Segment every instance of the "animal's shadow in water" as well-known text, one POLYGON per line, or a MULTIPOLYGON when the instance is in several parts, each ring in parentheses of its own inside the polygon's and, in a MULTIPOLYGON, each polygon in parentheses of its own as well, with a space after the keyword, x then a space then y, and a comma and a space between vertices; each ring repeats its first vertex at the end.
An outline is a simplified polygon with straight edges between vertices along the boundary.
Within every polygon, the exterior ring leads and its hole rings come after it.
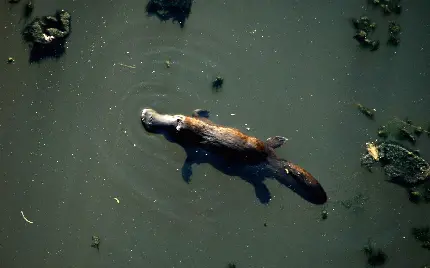
MULTIPOLYGON (((257 199, 263 204, 268 204, 271 200, 271 194, 264 182, 266 178, 273 179, 277 179, 277 166, 272 164, 270 159, 257 165, 252 165, 237 163, 231 161, 227 161, 222 155, 211 153, 198 147, 187 147, 175 141, 171 136, 166 133, 158 133, 163 135, 168 141, 179 145, 186 151, 186 158, 181 170, 182 177, 186 183, 191 183, 192 172, 195 165, 205 164, 209 164, 226 175, 240 178, 253 186, 257 199)), ((289 176, 288 180, 277 180, 277 181, 291 190, 309 202, 316 204, 320 204, 314 195, 313 195, 307 190, 301 187, 293 177, 289 176)))
POLYGON ((186 152, 187 157, 182 167, 182 176, 185 182, 189 183, 191 181, 193 165, 205 164, 209 164, 226 175, 239 177, 253 186, 257 197, 261 203, 265 204, 269 203, 271 196, 270 191, 264 183, 265 175, 269 175, 263 164, 253 166, 240 164, 228 163, 220 156, 210 153, 198 148, 184 148, 186 152))

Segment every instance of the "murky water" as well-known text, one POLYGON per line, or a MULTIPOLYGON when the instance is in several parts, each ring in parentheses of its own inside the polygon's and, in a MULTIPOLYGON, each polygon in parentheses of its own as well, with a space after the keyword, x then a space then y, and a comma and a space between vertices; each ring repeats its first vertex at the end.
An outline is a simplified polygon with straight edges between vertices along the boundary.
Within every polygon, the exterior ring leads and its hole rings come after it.
MULTIPOLYGON (((73 32, 67 43, 66 53, 61 59, 28 64, 28 46, 22 42, 19 33, 25 23, 20 16, 23 3, 11 5, 5 1, 0 9, 1 59, 15 57, 15 64, 4 64, 0 69, 0 194, 0 267, 224 267, 231 261, 242 267, 365 267, 366 261, 362 249, 369 237, 388 254, 387 267, 419 267, 430 262, 430 254, 411 236, 411 227, 430 224, 429 205, 413 205, 401 187, 385 182, 382 172, 369 173, 360 166, 359 158, 367 141, 376 139, 376 129, 394 116, 411 118, 415 122, 425 125, 429 122, 430 25, 429 6, 425 1, 403 1, 404 11, 400 17, 385 17, 376 9, 366 13, 379 24, 376 34, 382 41, 381 49, 373 53, 359 49, 352 37, 354 33, 348 20, 367 12, 365 1, 329 1, 319 4, 296 1, 196 1, 184 28, 145 15, 145 1, 68 1, 38 0, 33 16, 52 14, 58 7, 71 11, 73 32), (238 128, 262 139, 279 134, 290 139, 288 143, 277 150, 279 155, 304 167, 317 177, 329 194, 329 202, 323 206, 314 206, 273 180, 266 183, 274 198, 268 206, 259 203, 251 186, 240 179, 227 176, 208 165, 195 166, 191 184, 185 184, 179 172, 186 157, 181 147, 166 141, 163 137, 146 133, 140 124, 139 115, 142 107, 151 107, 161 112, 189 114, 196 108, 210 109, 214 122, 238 128), (402 25, 402 44, 397 48, 385 47, 388 20, 394 18, 402 25), (377 109, 376 120, 372 122, 356 111, 355 101, 377 109), (221 92, 212 91, 210 83, 219 74, 226 80, 221 92), (100 251, 90 247, 92 234, 101 237, 100 251), (327 221, 320 220, 323 208, 329 212, 327 221), (33 223, 25 223, 20 211, 33 223), (166 69, 165 60, 172 61, 171 67, 166 69)), ((416 144, 425 159, 430 160, 430 139, 424 134, 416 144)))

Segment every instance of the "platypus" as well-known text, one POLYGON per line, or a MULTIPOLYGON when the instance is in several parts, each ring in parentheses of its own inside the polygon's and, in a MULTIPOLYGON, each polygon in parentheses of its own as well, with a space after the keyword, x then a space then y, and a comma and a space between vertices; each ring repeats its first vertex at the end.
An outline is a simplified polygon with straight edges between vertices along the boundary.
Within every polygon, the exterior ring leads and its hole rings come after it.
POLYGON ((276 156, 275 149, 281 146, 288 140, 284 137, 280 136, 269 137, 266 141, 245 134, 237 129, 216 124, 209 120, 209 111, 200 109, 194 110, 191 116, 179 115, 161 114, 151 108, 144 108, 141 113, 141 121, 147 132, 152 133, 162 134, 170 141, 181 145, 187 153, 187 158, 182 169, 182 173, 185 181, 189 182, 192 170, 191 164, 209 163, 226 174, 240 177, 253 185, 260 200, 265 203, 270 201, 270 194, 263 182, 265 178, 273 178, 282 184, 287 186, 310 202, 316 204, 324 204, 327 200, 327 195, 320 183, 307 171, 299 166, 276 156))

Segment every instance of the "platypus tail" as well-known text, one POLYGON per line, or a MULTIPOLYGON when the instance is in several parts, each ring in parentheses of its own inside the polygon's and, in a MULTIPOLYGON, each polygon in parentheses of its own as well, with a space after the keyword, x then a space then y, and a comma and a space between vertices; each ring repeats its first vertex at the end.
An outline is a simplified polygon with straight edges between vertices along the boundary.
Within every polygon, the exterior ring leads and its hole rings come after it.
POLYGON ((301 167, 286 160, 280 159, 276 159, 274 165, 275 169, 275 179, 290 188, 308 201, 315 204, 323 204, 327 202, 327 195, 325 191, 319 182, 307 171, 301 167))

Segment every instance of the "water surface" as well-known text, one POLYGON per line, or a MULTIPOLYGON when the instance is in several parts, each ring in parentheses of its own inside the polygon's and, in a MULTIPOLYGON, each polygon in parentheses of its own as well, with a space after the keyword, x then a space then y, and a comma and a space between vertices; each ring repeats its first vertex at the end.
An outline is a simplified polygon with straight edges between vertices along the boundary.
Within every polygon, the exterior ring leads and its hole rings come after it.
MULTIPOLYGON (((236 262, 239 267, 364 267, 366 260, 361 248, 370 237, 390 256, 386 267, 418 267, 430 262, 430 256, 412 237, 410 230, 412 226, 430 224, 429 206, 410 204, 404 189, 386 182, 382 172, 369 173, 360 167, 359 158, 364 151, 365 142, 376 139, 376 129, 394 116, 411 118, 415 122, 426 125, 429 120, 430 25, 429 4, 424 1, 403 1, 404 11, 400 17, 385 17, 378 11, 367 7, 365 1, 326 1, 320 4, 297 1, 196 1, 183 29, 169 21, 163 22, 144 13, 145 1, 122 1, 38 0, 33 16, 53 14, 58 7, 72 13, 72 33, 67 43, 66 53, 61 59, 28 64, 28 46, 21 41, 20 32, 24 24, 21 14, 23 3, 11 5, 5 1, 0 9, 1 59, 15 57, 15 64, 0 66, 0 191, 2 198, 0 205, 0 267, 223 267, 229 262, 236 262), (260 205, 251 186, 240 179, 227 176, 208 165, 195 167, 191 184, 184 183, 179 172, 186 157, 181 147, 144 131, 139 120, 140 110, 148 106, 163 112, 189 114, 196 108, 209 109, 216 123, 232 126, 263 139, 277 134, 289 138, 288 143, 277 150, 279 155, 301 165, 317 177, 330 196, 326 206, 314 206, 273 180, 267 182, 273 198, 269 205, 260 205), (378 52, 370 53, 357 47, 349 19, 366 13, 379 24, 376 35, 383 42, 378 52), (386 47, 388 19, 395 19, 402 25, 402 43, 398 48, 386 47), (376 109, 376 121, 370 121, 354 108, 355 101, 376 109), (221 91, 214 93, 209 84, 219 74, 226 80, 221 91), (100 252, 90 247, 92 234, 101 236, 100 252), (325 222, 320 219, 322 209, 327 209, 330 215, 325 222), (20 210, 34 224, 23 221, 20 210), (172 66, 166 69, 165 60, 172 60, 172 66), (348 210, 341 201, 353 204, 348 210)), ((430 140, 424 134, 417 144, 424 158, 430 160, 430 140)))

